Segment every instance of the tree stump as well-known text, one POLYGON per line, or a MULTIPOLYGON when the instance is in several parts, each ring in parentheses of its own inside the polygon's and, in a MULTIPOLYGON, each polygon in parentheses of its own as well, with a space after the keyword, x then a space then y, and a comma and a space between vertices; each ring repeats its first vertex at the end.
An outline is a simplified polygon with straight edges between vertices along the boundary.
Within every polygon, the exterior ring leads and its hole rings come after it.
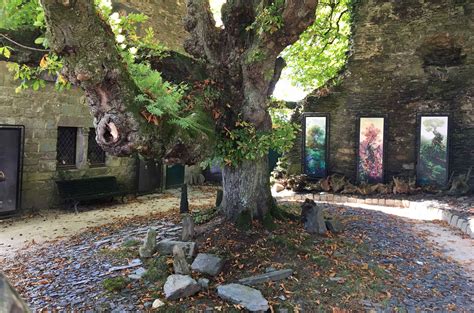
POLYGON ((327 229, 323 214, 322 208, 318 207, 314 201, 307 198, 302 205, 301 220, 304 225, 305 230, 309 233, 323 235, 327 233, 327 229))

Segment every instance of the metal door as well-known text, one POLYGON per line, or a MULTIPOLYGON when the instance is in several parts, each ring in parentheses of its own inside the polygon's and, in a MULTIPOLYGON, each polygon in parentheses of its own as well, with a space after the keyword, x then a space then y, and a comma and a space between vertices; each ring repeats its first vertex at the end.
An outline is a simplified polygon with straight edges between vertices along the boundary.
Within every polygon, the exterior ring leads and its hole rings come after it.
POLYGON ((184 182, 184 178, 185 168, 183 165, 177 164, 175 165, 166 167, 166 179, 165 188, 167 189, 180 187, 184 182))
POLYGON ((144 160, 140 159, 138 169, 138 179, 137 194, 144 194, 156 192, 159 190, 161 183, 161 165, 159 161, 151 160, 144 160))
POLYGON ((22 159, 23 135, 23 126, 16 126, 0 125, 0 213, 12 212, 20 208, 20 203, 21 177, 22 159))

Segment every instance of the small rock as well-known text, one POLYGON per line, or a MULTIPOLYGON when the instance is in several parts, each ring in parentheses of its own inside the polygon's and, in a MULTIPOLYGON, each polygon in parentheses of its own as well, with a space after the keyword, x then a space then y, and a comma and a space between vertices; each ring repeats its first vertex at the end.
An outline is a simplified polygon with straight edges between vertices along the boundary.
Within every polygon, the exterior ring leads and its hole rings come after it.
POLYGON ((307 232, 310 233, 323 235, 327 233, 326 222, 325 224, 323 213, 323 209, 316 205, 316 203, 312 200, 306 199, 302 206, 301 219, 304 224, 304 227, 307 232))
POLYGON ((198 284, 202 287, 200 288, 205 289, 209 288, 209 281, 210 283, 209 279, 205 278, 200 278, 199 280, 198 278, 198 284))
POLYGON ((137 269, 136 269, 134 273, 129 275, 128 274, 128 278, 136 280, 140 280, 146 272, 146 269, 142 267, 141 267, 137 269))
POLYGON ((285 188, 282 184, 276 183, 275 182, 274 188, 275 186, 275 191, 278 193, 284 190, 285 190, 285 188))
POLYGON ((177 274, 181 274, 188 275, 191 273, 189 264, 187 263, 183 250, 180 246, 176 245, 173 248, 173 264, 174 272, 177 274))
POLYGON ((145 308, 149 308, 152 307, 152 302, 145 302, 144 305, 145 308))
POLYGON ((219 297, 225 300, 231 301, 232 303, 241 305, 251 312, 266 311, 269 309, 268 302, 263 296, 260 291, 250 287, 238 284, 230 284, 218 286, 217 290, 219 297))
POLYGON ((155 299, 152 305, 153 310, 154 309, 156 309, 166 304, 159 299, 155 299))
POLYGON ((182 241, 188 241, 194 238, 195 233, 194 226, 194 221, 191 215, 187 214, 185 215, 184 215, 182 223, 183 224, 182 233, 182 241))
POLYGON ((169 276, 166 281, 164 287, 164 291, 166 299, 173 300, 186 297, 191 296, 197 293, 200 289, 200 285, 193 279, 187 275, 183 275, 175 274, 169 276))
POLYGON ((151 258, 154 253, 155 253, 156 249, 156 241, 157 233, 155 229, 150 228, 147 233, 143 246, 140 247, 139 250, 140 257, 145 258, 151 258))
POLYGON ((249 285, 255 285, 263 283, 269 281, 275 281, 285 279, 292 275, 294 270, 290 269, 283 269, 285 270, 274 271, 267 273, 241 279, 238 281, 240 284, 249 285))
POLYGON ((331 232, 335 234, 342 232, 343 228, 341 223, 338 219, 334 218, 330 218, 325 221, 325 222, 327 229, 331 232))
POLYGON ((199 253, 194 261, 191 266, 192 270, 202 273, 214 276, 218 275, 221 272, 224 261, 219 257, 213 254, 209 254, 199 253))

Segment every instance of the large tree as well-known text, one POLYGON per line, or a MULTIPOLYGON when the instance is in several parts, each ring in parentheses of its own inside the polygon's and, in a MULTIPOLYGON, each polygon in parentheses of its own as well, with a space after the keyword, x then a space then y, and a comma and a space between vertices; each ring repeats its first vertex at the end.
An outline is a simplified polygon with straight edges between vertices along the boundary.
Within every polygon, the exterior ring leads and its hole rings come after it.
MULTIPOLYGON (((108 19, 99 12, 93 0, 41 0, 50 50, 62 60, 61 78, 83 89, 95 122, 98 143, 108 152, 115 155, 127 155, 138 152, 143 155, 160 158, 169 163, 194 164, 209 154, 209 150, 218 150, 223 163, 223 181, 224 197, 222 205, 223 213, 233 221, 243 212, 249 212, 253 218, 263 218, 272 207, 267 156, 268 148, 277 145, 292 135, 288 131, 273 127, 269 112, 270 103, 269 99, 285 65, 279 56, 284 49, 297 41, 299 37, 315 20, 317 0, 227 0, 220 11, 224 27, 217 27, 207 0, 188 0, 185 28, 190 34, 183 47, 189 56, 176 53, 155 54, 143 53, 147 66, 140 64, 140 57, 130 58, 121 50, 108 19), (181 89, 166 84, 153 70, 158 70, 166 80, 176 83, 185 82, 189 88, 181 89)), ((38 37, 38 30, 1 30, 0 43, 16 46, 8 60, 24 64, 46 63, 42 47, 37 46, 32 49, 31 39, 38 37)), ((149 47, 143 46, 139 48, 146 51, 149 47)))

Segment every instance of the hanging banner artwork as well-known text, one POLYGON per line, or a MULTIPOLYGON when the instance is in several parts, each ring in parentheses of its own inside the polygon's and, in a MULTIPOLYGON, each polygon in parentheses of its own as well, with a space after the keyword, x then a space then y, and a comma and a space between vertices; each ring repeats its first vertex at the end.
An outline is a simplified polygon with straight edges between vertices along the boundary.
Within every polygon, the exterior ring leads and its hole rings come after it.
POLYGON ((384 179, 384 140, 385 118, 381 117, 361 117, 359 120, 359 130, 358 153, 358 163, 357 174, 358 182, 373 183, 381 183, 384 179))
POLYGON ((419 142, 418 153, 417 176, 417 183, 421 185, 444 185, 447 183, 448 175, 448 129, 449 117, 447 116, 421 116, 419 124, 419 142))
POLYGON ((314 178, 325 177, 327 172, 327 145, 328 117, 326 116, 309 113, 304 115, 303 122, 303 132, 304 136, 303 141, 303 161, 304 173, 309 176, 314 178))

